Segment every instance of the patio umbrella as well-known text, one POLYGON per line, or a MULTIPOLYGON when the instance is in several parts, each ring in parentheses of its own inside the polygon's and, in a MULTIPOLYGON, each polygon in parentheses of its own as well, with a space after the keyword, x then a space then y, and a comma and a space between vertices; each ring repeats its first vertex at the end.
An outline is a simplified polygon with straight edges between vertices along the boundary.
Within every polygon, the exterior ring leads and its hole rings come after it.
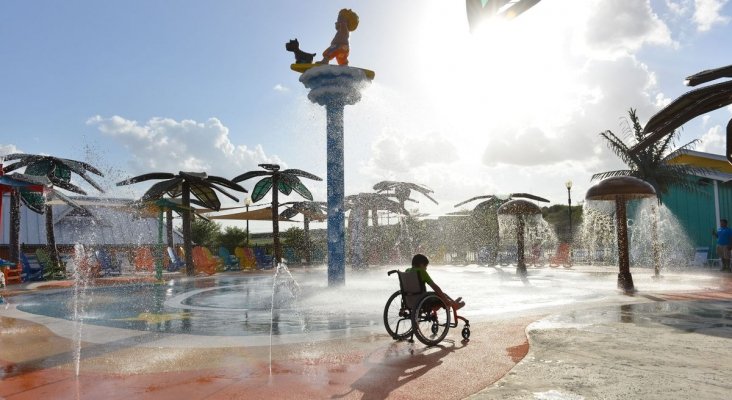
MULTIPOLYGON (((209 219, 224 220, 249 220, 272 221, 272 207, 267 207, 259 209, 235 213, 222 215, 208 216, 209 219)), ((290 219, 279 215, 279 221, 294 222, 290 219)))

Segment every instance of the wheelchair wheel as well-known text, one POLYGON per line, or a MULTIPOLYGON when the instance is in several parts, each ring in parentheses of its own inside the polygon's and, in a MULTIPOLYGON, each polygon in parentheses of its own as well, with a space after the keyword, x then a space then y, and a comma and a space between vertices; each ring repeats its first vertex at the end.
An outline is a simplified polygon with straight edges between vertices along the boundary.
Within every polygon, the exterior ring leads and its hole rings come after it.
POLYGON ((404 339, 411 335, 412 331, 412 323, 409 310, 406 307, 403 301, 402 296, 400 291, 397 291, 391 295, 384 308, 383 320, 386 331, 393 339, 398 340, 404 339))
POLYGON ((415 334, 419 341, 429 346, 433 346, 438 344, 444 339, 448 332, 450 325, 450 310, 436 294, 432 293, 424 296, 418 303, 412 316, 412 324, 415 334))

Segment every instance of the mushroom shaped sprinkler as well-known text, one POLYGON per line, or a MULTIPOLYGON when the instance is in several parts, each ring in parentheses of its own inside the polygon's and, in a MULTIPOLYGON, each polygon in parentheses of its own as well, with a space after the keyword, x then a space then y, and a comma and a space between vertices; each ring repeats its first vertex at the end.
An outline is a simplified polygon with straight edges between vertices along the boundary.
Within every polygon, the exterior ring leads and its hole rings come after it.
POLYGON ((514 216, 516 220, 517 234, 517 268, 516 273, 524 278, 527 274, 524 252, 524 234, 526 222, 526 216, 541 215, 541 209, 535 204, 527 200, 519 199, 515 199, 507 202, 499 207, 497 213, 500 215, 507 215, 514 216))
POLYGON ((628 235, 626 209, 626 203, 628 200, 652 197, 657 195, 652 185, 638 178, 627 176, 620 176, 605 179, 592 186, 587 192, 585 198, 587 200, 594 200, 615 201, 616 215, 619 272, 618 277, 618 288, 622 290, 627 294, 632 294, 635 290, 630 270, 628 244, 628 235))

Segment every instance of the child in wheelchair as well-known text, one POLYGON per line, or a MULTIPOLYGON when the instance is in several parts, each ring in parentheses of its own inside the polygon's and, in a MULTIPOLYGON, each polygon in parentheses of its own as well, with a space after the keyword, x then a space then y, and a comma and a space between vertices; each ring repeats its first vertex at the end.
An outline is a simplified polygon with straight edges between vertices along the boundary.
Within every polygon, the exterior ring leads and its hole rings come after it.
MULTIPOLYGON (((466 306, 461 296, 454 300, 442 291, 440 287, 433 281, 427 271, 429 260, 424 254, 416 254, 412 259, 412 267, 407 269, 405 272, 416 272, 418 275, 421 282, 430 286, 433 290, 447 306, 456 310, 466 306)), ((439 307, 439 304, 434 304, 434 307, 439 307)))

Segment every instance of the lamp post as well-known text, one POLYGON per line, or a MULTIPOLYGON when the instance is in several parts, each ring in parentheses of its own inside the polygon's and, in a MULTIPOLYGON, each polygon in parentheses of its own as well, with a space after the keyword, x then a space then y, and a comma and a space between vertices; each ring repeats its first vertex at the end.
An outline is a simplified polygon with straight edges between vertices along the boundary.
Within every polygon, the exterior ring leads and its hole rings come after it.
MULTIPOLYGON (((249 224, 249 220, 247 215, 246 224, 246 228, 247 234, 246 243, 247 247, 249 247, 250 237, 249 224)), ((247 196, 245 200, 245 208, 248 216, 249 208, 249 207, 252 203, 251 197, 247 196)))
POLYGON ((568 202, 569 210, 568 208, 569 226, 569 239, 570 247, 571 249, 572 237, 572 220, 571 199, 571 195, 572 181, 568 180, 565 184, 568 194, 568 202))

